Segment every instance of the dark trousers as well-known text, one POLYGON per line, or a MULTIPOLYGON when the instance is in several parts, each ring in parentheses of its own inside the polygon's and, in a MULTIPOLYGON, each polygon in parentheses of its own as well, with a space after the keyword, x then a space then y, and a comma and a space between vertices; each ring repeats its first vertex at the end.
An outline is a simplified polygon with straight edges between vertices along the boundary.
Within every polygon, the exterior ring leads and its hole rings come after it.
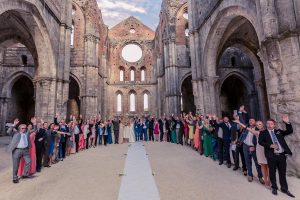
POLYGON ((239 159, 241 156, 242 166, 243 171, 244 171, 248 170, 246 168, 246 164, 244 155, 242 146, 237 145, 236 148, 236 150, 234 152, 234 163, 236 168, 240 167, 239 166, 239 159))
POLYGON ((160 128, 160 139, 161 143, 163 141, 164 131, 163 133, 163 128, 160 128))
POLYGON ((253 159, 255 164, 259 179, 260 178, 262 177, 261 167, 258 163, 256 155, 256 151, 254 150, 255 151, 250 151, 249 148, 251 147, 247 146, 249 145, 243 144, 243 151, 246 163, 247 173, 248 171, 248 176, 249 176, 253 177, 252 168, 252 159, 253 159))
POLYGON ((281 154, 277 155, 272 156, 274 157, 268 158, 267 157, 267 161, 269 169, 269 173, 270 179, 272 186, 273 189, 278 189, 276 181, 276 169, 278 169, 279 175, 279 180, 281 188, 281 190, 285 192, 288 191, 288 186, 286 178, 286 165, 287 167, 286 161, 286 157, 284 154, 281 154))
POLYGON ((119 130, 114 130, 114 132, 115 144, 118 144, 119 138, 119 130))
POLYGON ((59 156, 60 159, 65 158, 66 146, 66 141, 62 141, 64 142, 60 142, 59 146, 60 150, 60 158, 59 156))
POLYGON ((87 150, 89 147, 89 142, 90 138, 89 140, 90 136, 90 132, 88 135, 87 133, 87 137, 85 141, 86 147, 87 150))
POLYGON ((97 146, 98 135, 97 131, 95 135, 94 146, 97 146))
POLYGON ((154 138, 153 129, 149 129, 149 141, 154 141, 154 138))
POLYGON ((99 134, 98 139, 98 144, 101 145, 102 145, 102 135, 99 134))
POLYGON ((218 138, 218 154, 219 162, 222 163, 223 163, 224 160, 228 161, 227 162, 227 164, 231 164, 230 153, 230 140, 225 140, 221 138, 218 138))
POLYGON ((107 145, 108 135, 103 135, 104 143, 105 147, 107 145))
POLYGON ((39 171, 41 170, 42 165, 43 153, 43 149, 44 151, 43 147, 37 147, 36 150, 36 170, 39 171))
POLYGON ((79 148, 79 134, 75 134, 75 142, 76 152, 78 152, 79 148))
POLYGON ((168 130, 167 133, 167 142, 171 142, 171 130, 168 130))
POLYGON ((178 142, 179 144, 183 145, 183 131, 179 130, 178 135, 178 142))

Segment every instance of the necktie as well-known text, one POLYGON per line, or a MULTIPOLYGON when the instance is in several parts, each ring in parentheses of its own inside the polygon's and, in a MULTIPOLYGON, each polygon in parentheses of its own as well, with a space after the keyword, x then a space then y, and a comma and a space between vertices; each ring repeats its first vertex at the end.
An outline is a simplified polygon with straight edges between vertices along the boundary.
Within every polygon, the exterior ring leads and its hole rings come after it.
POLYGON ((26 134, 22 134, 22 138, 23 142, 25 148, 28 147, 28 143, 27 139, 26 134))
POLYGON ((275 144, 276 144, 278 148, 275 150, 279 150, 279 143, 277 138, 273 130, 271 132, 271 136, 274 143, 275 144))

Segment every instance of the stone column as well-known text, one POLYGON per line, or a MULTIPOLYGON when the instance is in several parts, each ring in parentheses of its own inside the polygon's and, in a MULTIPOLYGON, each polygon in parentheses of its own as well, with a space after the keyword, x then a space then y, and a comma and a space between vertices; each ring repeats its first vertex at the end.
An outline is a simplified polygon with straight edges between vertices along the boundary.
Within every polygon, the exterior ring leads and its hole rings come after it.
POLYGON ((36 99, 35 106, 35 113, 36 117, 43 120, 48 122, 52 122, 55 115, 56 101, 56 97, 57 93, 56 88, 56 79, 50 78, 42 78, 36 77, 33 81, 35 88, 35 95, 36 99))
POLYGON ((0 136, 2 135, 6 135, 5 128, 5 126, 7 118, 7 108, 9 100, 9 99, 5 97, 1 97, 0 100, 0 120, 1 118, 0 123, 1 123, 0 126, 0 136))
POLYGON ((98 95, 99 97, 98 89, 99 85, 98 84, 99 80, 98 67, 98 59, 97 50, 99 38, 94 35, 90 34, 86 35, 85 36, 85 63, 83 67, 84 79, 83 83, 84 87, 82 93, 82 113, 83 117, 88 117, 92 116, 97 115, 99 110, 98 103, 98 95))
POLYGON ((165 81, 166 87, 167 88, 166 93, 167 107, 166 114, 172 114, 170 113, 179 114, 180 112, 180 99, 181 95, 180 94, 180 90, 178 74, 178 69, 176 65, 176 51, 175 38, 174 38, 169 41, 167 46, 164 47, 168 49, 166 54, 165 55, 165 56, 170 59, 165 59, 167 60, 165 69, 166 77, 165 81))

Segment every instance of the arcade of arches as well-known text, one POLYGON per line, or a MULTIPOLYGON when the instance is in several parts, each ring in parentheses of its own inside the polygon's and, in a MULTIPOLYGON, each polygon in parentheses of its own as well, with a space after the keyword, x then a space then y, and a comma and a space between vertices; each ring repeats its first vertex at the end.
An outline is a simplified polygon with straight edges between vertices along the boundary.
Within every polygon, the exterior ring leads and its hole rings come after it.
MULTIPOLYGON (((293 153, 300 150, 300 119, 298 115, 300 108, 300 15, 300 5, 297 0, 268 2, 263 0, 251 1, 245 0, 191 1, 183 0, 163 0, 157 30, 153 30, 134 17, 130 17, 111 28, 106 27, 96 0, 54 0, 40 1, 18 0, 19 1, 3 0, 0 3, 0 115, 1 122, 0 131, 4 135, 6 123, 18 116, 23 122, 33 115, 51 121, 56 111, 65 115, 90 116, 98 113, 107 118, 116 116, 131 117, 139 115, 150 115, 161 116, 165 113, 191 112, 204 114, 213 113, 220 115, 231 115, 241 104, 245 104, 250 115, 262 120, 271 117, 279 121, 282 114, 289 114, 296 133, 287 139, 292 146, 293 153)), ((288 159, 290 163, 289 173, 299 175, 300 156, 296 155, 288 159)))

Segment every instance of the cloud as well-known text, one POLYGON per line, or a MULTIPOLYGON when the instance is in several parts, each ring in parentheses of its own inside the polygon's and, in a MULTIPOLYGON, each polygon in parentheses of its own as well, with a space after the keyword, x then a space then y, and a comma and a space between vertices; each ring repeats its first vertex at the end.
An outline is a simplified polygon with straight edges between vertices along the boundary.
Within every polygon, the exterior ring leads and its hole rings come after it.
POLYGON ((121 9, 126 10, 132 12, 142 13, 145 14, 146 12, 146 10, 142 7, 137 6, 133 4, 131 4, 124 2, 115 2, 111 0, 99 0, 98 3, 99 7, 103 9, 121 9))
POLYGON ((161 5, 161 0, 97 0, 99 8, 101 9, 104 21, 109 27, 115 26, 117 24, 130 16, 135 16, 143 22, 154 30, 158 23, 159 13, 161 5))

